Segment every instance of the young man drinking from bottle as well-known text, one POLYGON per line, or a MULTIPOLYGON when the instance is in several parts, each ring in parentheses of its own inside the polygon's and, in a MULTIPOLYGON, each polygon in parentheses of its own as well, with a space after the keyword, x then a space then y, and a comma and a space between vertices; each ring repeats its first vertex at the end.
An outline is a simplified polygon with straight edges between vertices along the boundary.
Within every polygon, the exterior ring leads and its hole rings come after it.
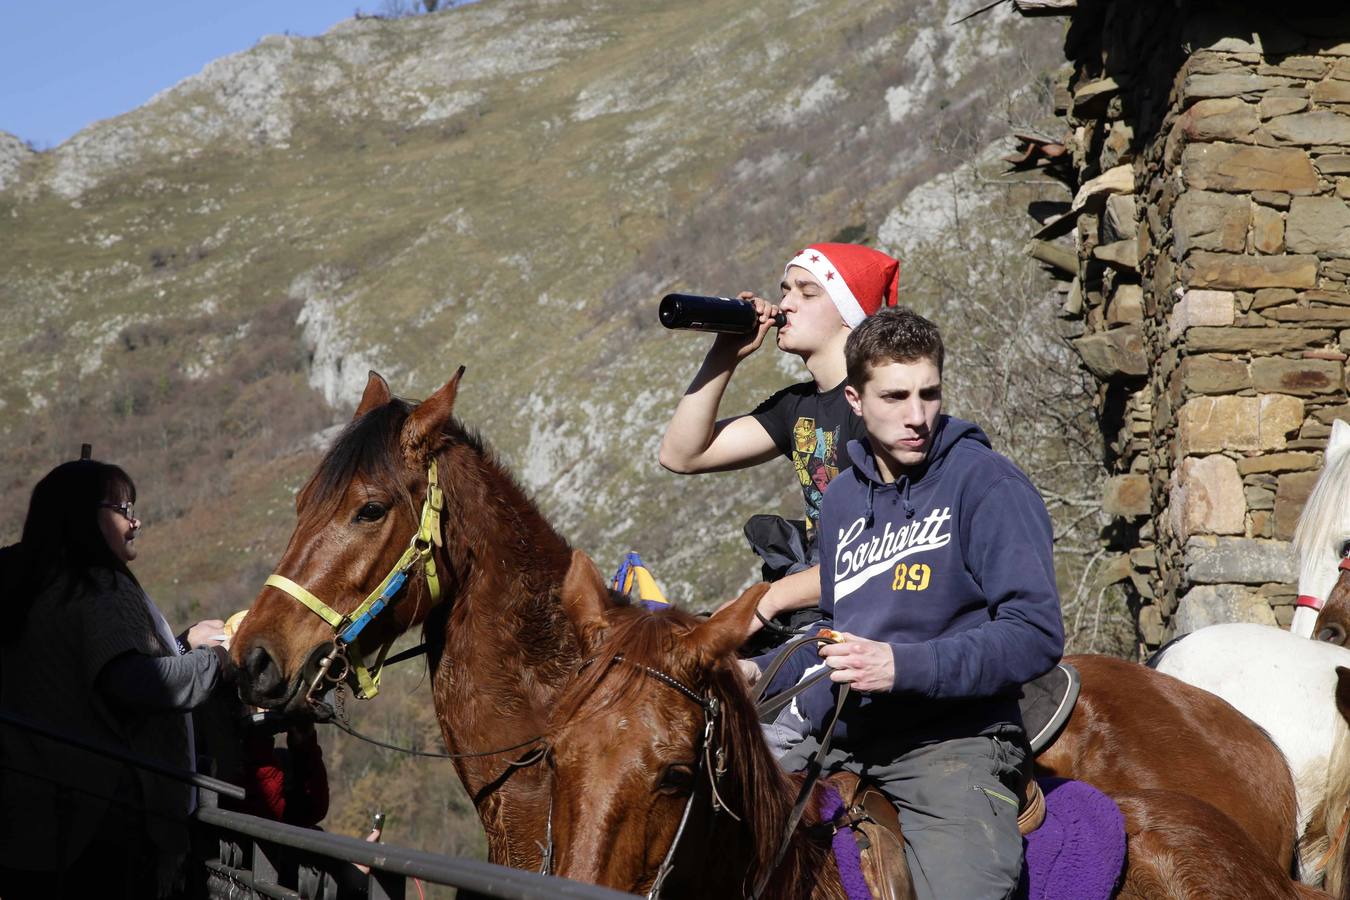
POLYGON ((772 583, 757 612, 766 620, 783 613, 817 606, 820 595, 817 538, 821 498, 829 481, 850 464, 842 449, 849 440, 864 437, 863 427, 844 397, 845 374, 844 345, 851 330, 873 312, 896 303, 899 262, 882 252, 856 244, 817 243, 797 252, 785 265, 776 305, 746 290, 737 296, 753 303, 758 314, 758 330, 748 335, 718 335, 666 428, 658 459, 667 470, 681 474, 727 471, 760 465, 782 455, 790 460, 804 499, 805 557, 789 568, 786 576, 772 583), (760 348, 779 311, 787 318, 776 334, 777 349, 800 357, 812 379, 783 388, 749 413, 719 418, 720 403, 738 365, 760 348))

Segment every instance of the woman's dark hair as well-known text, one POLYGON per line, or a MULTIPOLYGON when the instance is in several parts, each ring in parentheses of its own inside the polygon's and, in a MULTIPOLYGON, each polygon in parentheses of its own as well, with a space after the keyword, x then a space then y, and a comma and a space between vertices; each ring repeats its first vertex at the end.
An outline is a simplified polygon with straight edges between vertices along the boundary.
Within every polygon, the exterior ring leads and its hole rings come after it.
MULTIPOLYGON (((99 505, 107 501, 135 503, 136 493, 134 482, 120 466, 92 460, 79 460, 61 464, 41 479, 33 489, 20 543, 4 552, 0 580, 5 584, 6 603, 16 626, 21 624, 37 594, 63 574, 88 583, 97 569, 116 571, 135 581, 125 562, 116 556, 108 545, 98 524, 99 505)), ((6 632, 12 636, 20 632, 17 626, 6 632)))

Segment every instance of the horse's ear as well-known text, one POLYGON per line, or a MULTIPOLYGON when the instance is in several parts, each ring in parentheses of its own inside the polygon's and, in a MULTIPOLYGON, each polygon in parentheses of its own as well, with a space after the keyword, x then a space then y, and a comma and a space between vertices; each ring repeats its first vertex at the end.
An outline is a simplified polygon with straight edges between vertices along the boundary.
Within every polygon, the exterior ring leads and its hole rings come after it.
POLYGON ((1350 424, 1343 420, 1335 419, 1332 426, 1332 432, 1325 452, 1324 467, 1329 467, 1340 457, 1350 451, 1350 424))
POLYGON ((607 625, 604 614, 608 599, 608 592, 603 578, 596 565, 586 553, 580 550, 573 550, 571 562, 562 586, 561 595, 562 606, 571 624, 585 655, 589 655, 601 642, 607 625))
POLYGON ((369 370, 368 381, 352 419, 358 419, 372 410, 388 403, 392 398, 392 394, 388 385, 384 378, 373 370, 369 370))
POLYGON ((704 661, 711 662, 729 655, 744 643, 759 603, 770 587, 768 583, 759 583, 749 588, 733 602, 720 610, 710 619, 696 627, 685 640, 691 650, 699 654, 704 661))
POLYGON ((436 451, 438 441, 444 427, 451 418, 458 386, 465 369, 462 365, 446 384, 420 403, 410 414, 402 429, 401 444, 405 457, 416 464, 422 464, 436 451))

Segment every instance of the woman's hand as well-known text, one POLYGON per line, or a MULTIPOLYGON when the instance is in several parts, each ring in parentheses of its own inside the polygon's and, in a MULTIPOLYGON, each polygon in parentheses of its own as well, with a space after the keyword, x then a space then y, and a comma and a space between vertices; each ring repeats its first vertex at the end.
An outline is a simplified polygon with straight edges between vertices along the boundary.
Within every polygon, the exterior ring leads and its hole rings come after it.
POLYGON ((190 650, 206 647, 221 646, 224 641, 224 621, 219 619, 212 619, 201 621, 190 627, 185 634, 184 639, 190 650))

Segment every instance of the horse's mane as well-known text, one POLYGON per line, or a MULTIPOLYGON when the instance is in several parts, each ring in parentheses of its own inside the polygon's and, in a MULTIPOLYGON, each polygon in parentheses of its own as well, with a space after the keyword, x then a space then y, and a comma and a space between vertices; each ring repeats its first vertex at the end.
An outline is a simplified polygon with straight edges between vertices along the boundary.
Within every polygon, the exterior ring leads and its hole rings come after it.
MULTIPOLYGON (((395 398, 356 418, 343 428, 320 462, 314 474, 298 496, 297 510, 303 524, 313 525, 331 517, 346 488, 358 474, 411 509, 413 504, 404 481, 400 441, 403 427, 416 404, 403 399, 395 398)), ((454 442, 468 446, 475 454, 493 463, 504 477, 510 478, 496 463, 495 457, 477 432, 468 430, 458 420, 451 418, 443 431, 454 442)))
POLYGON ((1334 539, 1342 536, 1345 511, 1350 507, 1350 452, 1333 453, 1328 450, 1326 463, 1301 513, 1293 538, 1293 546, 1299 556, 1301 567, 1317 563, 1319 554, 1332 545, 1334 539))
MULTIPOLYGON (((1350 809, 1350 729, 1339 728, 1325 770, 1326 786, 1322 798, 1311 811, 1306 828, 1298 843, 1299 854, 1305 859, 1323 860, 1350 809)), ((1324 864, 1325 889, 1335 896, 1342 896, 1342 890, 1350 884, 1350 842, 1343 834, 1334 853, 1324 864)), ((1315 876, 1316 871, 1303 871, 1304 876, 1315 876)))
MULTIPOLYGON (((637 606, 606 611, 609 627, 604 643, 558 699, 553 720, 555 727, 578 716, 599 716, 619 702, 642 691, 672 691, 639 669, 642 665, 665 672, 697 692, 708 692, 720 702, 722 709, 720 745, 727 751, 727 771, 719 785, 719 792, 742 822, 753 858, 744 862, 746 890, 756 884, 761 874, 771 868, 800 781, 785 774, 766 746, 754 706, 730 657, 708 663, 683 650, 681 639, 701 623, 698 618, 675 608, 653 612, 637 606), (610 699, 597 706, 590 699, 605 678, 619 679, 607 692, 610 699)), ((816 868, 810 879, 816 878, 827 851, 809 842, 802 842, 816 850, 809 861, 799 854, 787 854, 774 880, 779 884, 809 883, 807 869, 816 868)), ((809 804, 802 824, 818 822, 817 804, 809 804)))

